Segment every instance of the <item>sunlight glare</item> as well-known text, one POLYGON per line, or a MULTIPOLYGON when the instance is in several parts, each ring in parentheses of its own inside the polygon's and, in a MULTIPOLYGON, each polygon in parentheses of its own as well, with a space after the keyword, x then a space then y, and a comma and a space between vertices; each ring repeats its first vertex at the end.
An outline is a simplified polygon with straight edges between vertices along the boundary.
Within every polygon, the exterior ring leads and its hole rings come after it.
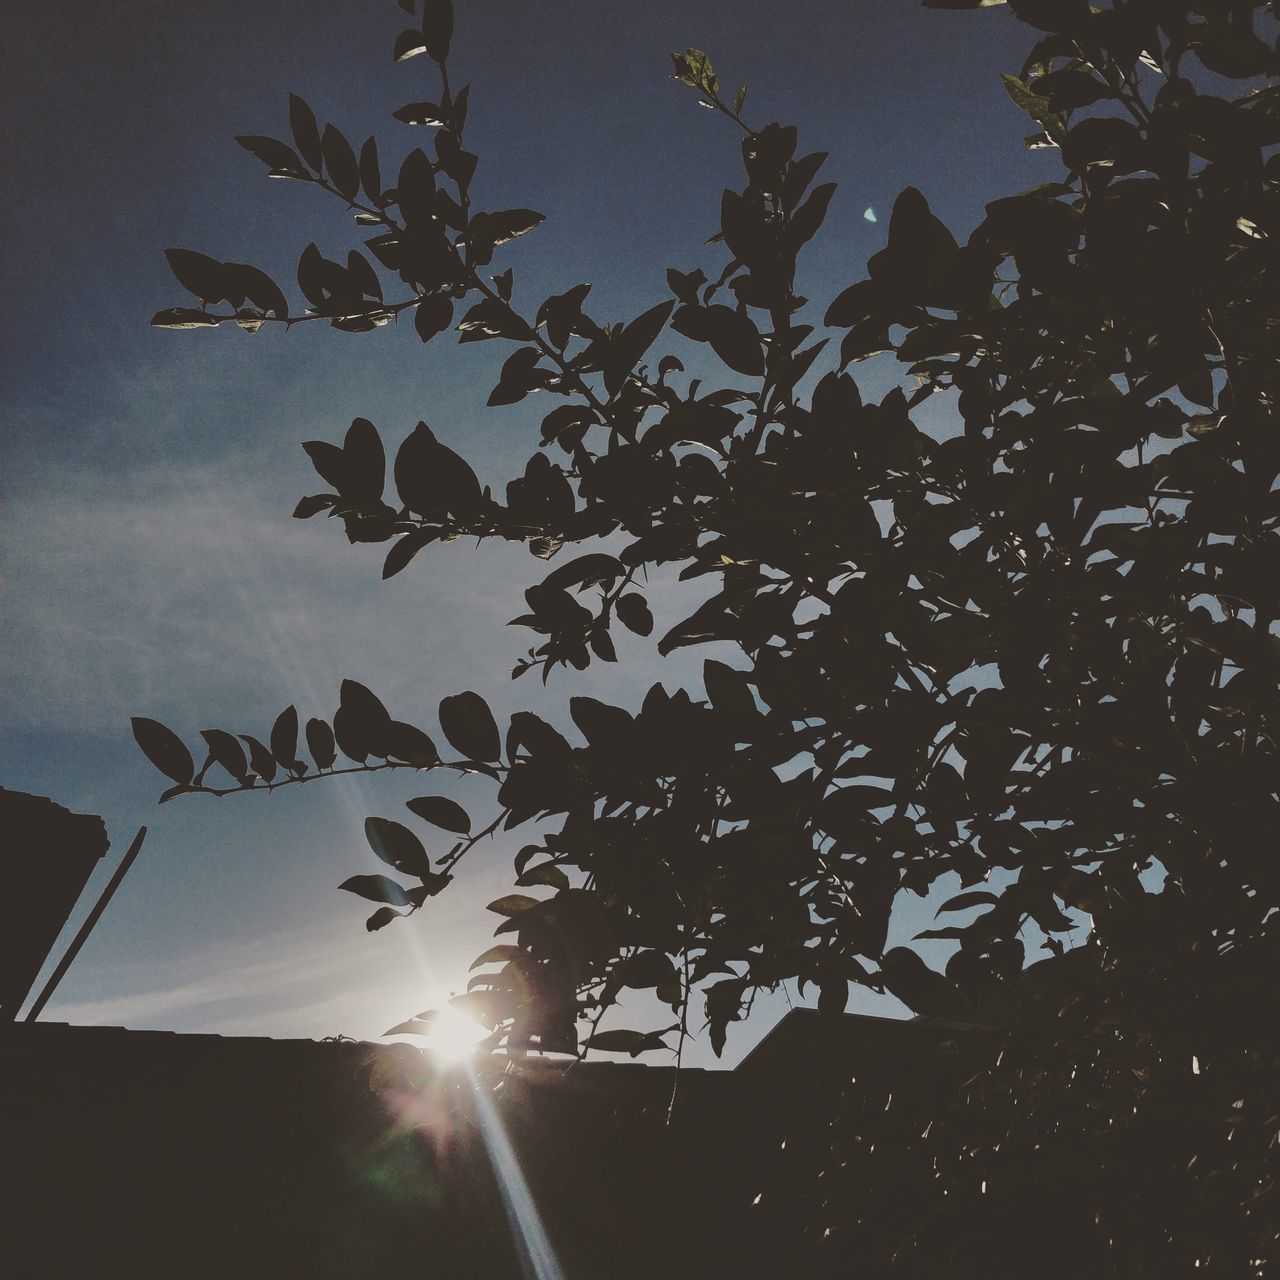
POLYGON ((480 1024, 453 1009, 446 1008, 437 1012, 431 1023, 430 1033, 425 1037, 425 1046, 436 1060, 444 1064, 456 1063, 465 1059, 474 1051, 478 1044, 489 1036, 490 1032, 480 1024))

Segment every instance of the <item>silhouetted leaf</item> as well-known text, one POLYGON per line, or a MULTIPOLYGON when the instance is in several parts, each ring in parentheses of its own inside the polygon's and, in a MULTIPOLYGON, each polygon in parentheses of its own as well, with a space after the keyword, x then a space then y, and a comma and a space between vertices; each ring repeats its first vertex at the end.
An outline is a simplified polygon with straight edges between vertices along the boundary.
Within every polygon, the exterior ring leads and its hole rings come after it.
POLYGON ((977 890, 961 893, 949 899, 939 907, 937 913, 965 910, 978 905, 992 905, 998 901, 997 895, 988 891, 977 890))
POLYGON ((361 147, 358 164, 361 184, 369 201, 377 207, 381 207, 383 203, 383 192, 377 140, 370 136, 361 147))
POLYGON ((499 963, 504 964, 521 959, 525 953, 517 946, 506 944, 497 944, 489 948, 474 960, 469 967, 471 971, 486 964, 499 963))
POLYGON ((265 272, 248 264, 233 262, 222 264, 228 280, 235 294, 244 296, 265 314, 273 314, 282 319, 288 316, 288 306, 286 298, 278 286, 265 272))
POLYGON ((439 762, 439 754, 434 743, 424 731, 408 723, 392 720, 385 731, 385 742, 388 757, 407 762, 421 768, 427 768, 439 762))
POLYGON ((297 762, 298 735, 299 721, 296 707, 291 705, 280 713, 273 725, 269 739, 271 752, 278 764, 286 770, 292 770, 297 762))
POLYGON ((130 724, 137 744, 149 761, 160 771, 181 785, 189 784, 195 775, 195 764, 188 749, 179 737, 165 725, 155 720, 143 717, 132 717, 130 724))
POLYGON ((630 631, 645 637, 653 632, 654 623, 646 599, 637 593, 630 593, 620 597, 615 607, 618 618, 630 631))
POLYGON ((347 462, 344 450, 340 447, 324 441, 305 441, 302 446, 320 477, 341 493, 347 485, 347 462))
POLYGON ((475 474, 464 460, 437 440, 426 424, 420 422, 398 450, 394 468, 395 483, 401 500, 407 508, 425 517, 441 518, 448 512, 461 519, 474 514, 483 503, 483 496, 475 474))
POLYGON ((427 46, 421 32, 416 30, 404 30, 395 38, 393 49, 393 57, 395 61, 399 62, 427 51, 427 46))
POLYGON ((406 807, 417 816, 444 830, 466 835, 471 831, 471 819, 462 806, 447 797, 441 796, 423 796, 406 801, 406 807))
POLYGON ((439 717, 442 730, 448 741, 468 759, 478 761, 497 761, 501 754, 501 741, 498 727, 486 702, 480 695, 472 691, 465 691, 456 695, 446 697, 440 702, 439 717))
POLYGON ((435 183, 432 163, 421 148, 415 148, 404 160, 399 171, 397 183, 397 199, 401 215, 407 227, 428 229, 434 215, 435 198, 435 183))
POLYGON ((429 56, 438 63, 444 63, 448 58, 454 23, 454 17, 452 0, 423 0, 422 27, 423 36, 429 56))
POLYGON ((663 1032, 652 1032, 644 1033, 632 1030, 617 1029, 594 1033, 586 1042, 586 1047, 608 1052, 624 1052, 633 1058, 644 1052, 668 1048, 662 1038, 663 1032))
POLYGON ((325 510, 331 509, 337 500, 336 495, 324 494, 301 498, 292 513, 294 519, 308 519, 325 510))
POLYGON ((361 505, 374 506, 381 502, 385 483, 385 455, 380 436, 373 424, 364 418, 356 418, 352 422, 345 436, 342 450, 344 471, 344 496, 361 505))
POLYGON ((313 170, 320 171, 324 156, 321 139, 316 119, 309 105, 300 97, 291 93, 289 97, 289 116, 292 135, 299 154, 313 170))
POLYGON ((672 318, 673 327, 693 340, 708 342, 721 360, 732 369, 747 376, 758 376, 764 373, 765 365, 759 332, 747 314, 721 304, 706 307, 683 307, 672 318))
POLYGON ((167 249, 165 256, 174 275, 182 286, 207 304, 220 301, 226 297, 227 286, 226 271, 222 263, 204 254, 195 251, 182 249, 167 249))
POLYGON ((231 777, 238 785, 248 781, 249 770, 243 747, 233 735, 223 730, 212 729, 200 731, 207 745, 211 756, 231 777))
POLYGON ((382 578, 386 580, 394 576, 406 567, 421 549, 441 536, 441 529, 434 527, 424 527, 409 532, 396 541, 387 553, 382 570, 382 578))
POLYGON ((626 569, 616 557, 602 553, 587 553, 560 566, 545 578, 541 586, 552 589, 560 589, 597 584, 608 586, 625 574, 626 569))
POLYGON ((793 216, 791 227, 791 242, 794 248, 798 248, 808 242, 818 230, 825 219, 830 200, 836 189, 837 183, 826 183, 817 187, 793 216))
POLYGON ((384 927, 393 920, 401 917, 402 913, 389 906, 379 908, 367 918, 365 927, 368 932, 376 931, 384 927))
POLYGON ((333 124, 327 124, 323 130, 322 143, 325 169, 334 187, 349 201, 354 200, 359 188, 359 168, 353 148, 343 134, 333 124))
POLYGON ((393 820, 371 816, 365 820, 365 836, 375 854, 382 860, 404 874, 420 878, 430 874, 430 861, 422 843, 410 829, 393 820))
POLYGON ((520 874, 517 880, 518 884, 527 886, 538 885, 543 885, 559 889, 568 889, 570 885, 569 879, 562 869, 552 863, 544 863, 520 874))
POLYGON ((344 679, 341 684, 340 705, 334 719, 333 730, 337 744, 342 751, 353 759, 363 762, 368 756, 384 756, 387 748, 387 739, 391 718, 384 705, 366 686, 354 680, 344 679))
POLYGON ((541 905, 539 900, 520 894, 509 894, 488 904, 486 909, 499 915, 511 916, 541 905))
POLYGON ((308 177, 303 160, 286 144, 273 138, 253 135, 238 135, 236 141, 259 160, 268 165, 271 172, 269 176, 284 176, 302 178, 308 177))
POLYGON ((450 327, 453 318, 454 308, 452 299, 445 295, 437 294, 426 298, 415 308, 414 321, 416 332, 424 343, 450 327))
POLYGON ((308 719, 305 731, 307 746, 318 769, 323 770, 331 767, 335 759, 335 742, 332 729, 327 722, 318 718, 308 719))
POLYGON ((181 330, 209 327, 216 327, 219 322, 202 311, 189 308, 168 308, 155 313, 150 323, 154 327, 181 330))
POLYGON ((606 388, 611 394, 615 394, 626 376, 643 357, 664 327, 674 307, 674 301, 668 300, 647 310, 626 325, 611 346, 607 363, 604 371, 606 388))
POLYGON ((426 101, 407 104, 393 111, 393 117, 406 124, 439 127, 447 124, 444 109, 438 104, 426 101))
POLYGON ((274 780, 277 770, 276 763, 272 754, 265 745, 255 738, 249 735, 241 735, 241 739, 249 749, 249 763, 254 773, 258 775, 264 782, 269 784, 274 780))
POLYGON ((351 876, 338 887, 371 901, 382 902, 397 906, 406 906, 410 904, 407 894, 402 886, 388 877, 378 874, 351 876))

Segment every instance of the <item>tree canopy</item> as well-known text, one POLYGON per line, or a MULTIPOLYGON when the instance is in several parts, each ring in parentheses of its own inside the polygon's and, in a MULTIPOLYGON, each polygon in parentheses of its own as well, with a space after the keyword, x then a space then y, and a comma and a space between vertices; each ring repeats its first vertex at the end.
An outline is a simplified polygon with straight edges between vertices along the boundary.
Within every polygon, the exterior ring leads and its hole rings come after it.
MULTIPOLYGON (((528 711, 501 727, 476 691, 443 698, 437 740, 349 680, 331 718, 302 721, 292 706, 255 734, 205 730, 200 754, 155 720, 134 719, 137 743, 173 784, 163 797, 279 788, 350 770, 461 771, 493 779, 493 809, 475 818, 444 795, 408 799, 407 812, 450 847, 434 857, 410 822, 370 816, 368 842, 391 874, 354 876, 341 887, 376 904, 366 927, 384 928, 445 890, 471 848, 496 830, 529 830, 472 989, 456 1000, 512 1052, 673 1048, 705 1021, 717 1052, 758 991, 793 982, 839 1012, 853 983, 891 992, 918 1014, 996 1029, 992 1061, 921 1149, 948 1187, 971 1183, 1011 1172, 1045 1143, 1094 1141, 1098 1166, 1132 1171, 1134 1148, 1205 1213, 1165 1216, 1132 1256, 1247 1264, 1275 1249, 1276 1021, 1280 693, 1280 442, 1274 420, 1280 353, 1280 102, 1274 2, 1009 0, 1032 46, 1006 91, 1031 122, 1026 145, 1058 154, 1059 180, 990 200, 983 221, 961 243, 913 187, 901 193, 865 275, 813 302, 796 294, 796 259, 820 230, 834 190, 792 126, 761 121, 696 48, 673 56, 675 78, 739 136, 745 180, 719 197, 719 229, 704 269, 667 271, 668 297, 626 321, 593 316, 586 282, 525 307, 501 249, 544 221, 538 211, 487 208, 465 138, 470 92, 450 82, 450 2, 399 0, 416 23, 394 39, 394 55, 436 65, 434 97, 393 111, 429 139, 392 164, 373 137, 358 145, 291 96, 288 139, 240 137, 273 177, 308 183, 349 207, 360 241, 341 262, 308 245, 298 260, 299 307, 259 268, 172 248, 168 262, 194 302, 160 311, 152 323, 178 329, 320 322, 353 334, 411 320, 422 341, 494 342, 502 357, 488 406, 539 394, 551 403, 524 471, 496 493, 422 421, 393 446, 359 416, 341 440, 303 444, 323 485, 293 513, 340 520, 350 541, 387 543, 383 577, 411 571, 430 544, 468 536, 525 542, 538 569, 515 624, 534 636, 512 675, 614 662, 617 629, 651 635, 650 587, 664 572, 705 585, 704 603, 655 642, 658 656, 717 641, 735 646, 737 661, 706 660, 702 692, 654 685, 638 708, 572 697, 565 732, 528 711), (895 901, 947 891, 938 926, 918 935, 954 947, 941 973, 889 929, 895 901), (1143 1146, 1157 1117, 1193 1113, 1199 1173, 1172 1172, 1186 1151, 1143 1146), (601 1025, 625 990, 651 990, 672 1008, 668 1027, 601 1025), (886 352, 902 363, 902 385, 869 403, 850 368, 886 352), (949 405, 945 428, 922 429, 912 411, 935 395, 949 405), (662 346, 669 331, 696 345, 699 377, 662 346)), ((836 1208, 823 1230, 865 1231, 865 1218, 836 1208)), ((985 8, 1001 0, 925 0, 932 8, 985 8)))

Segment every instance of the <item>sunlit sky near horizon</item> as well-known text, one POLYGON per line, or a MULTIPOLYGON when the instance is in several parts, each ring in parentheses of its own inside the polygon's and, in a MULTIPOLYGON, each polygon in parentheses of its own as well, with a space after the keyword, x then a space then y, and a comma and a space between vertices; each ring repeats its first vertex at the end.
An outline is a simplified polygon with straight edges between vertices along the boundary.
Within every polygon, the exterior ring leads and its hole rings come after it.
MULTIPOLYGON (((423 417, 494 485, 508 478, 536 444, 543 401, 485 410, 506 343, 421 345, 409 325, 353 336, 322 327, 172 334, 147 327, 155 309, 187 303, 161 252, 176 245, 262 266, 292 297, 296 255, 313 238, 331 257, 358 242, 341 204, 299 184, 272 181, 232 139, 237 132, 284 136, 290 89, 357 141, 376 131, 388 173, 424 136, 389 113, 438 89, 425 57, 393 66, 390 42, 408 18, 389 0, 91 6, 52 0, 8 8, 3 20, 4 193, 2 529, 3 605, 0 783, 104 816, 114 846, 85 898, 94 897, 142 822, 151 830, 140 858, 44 1018, 242 1035, 371 1037, 459 989, 497 921, 482 906, 508 888, 519 830, 470 857, 458 884, 411 920, 368 935, 363 903, 335 889, 349 874, 376 869, 360 829, 368 813, 404 818, 403 799, 440 789, 484 812, 487 786, 391 775, 330 781, 275 794, 154 804, 165 783, 132 744, 129 715, 156 716, 194 742, 203 727, 264 735, 281 707, 330 716, 342 677, 362 680, 399 714, 434 733, 438 699, 466 687, 484 693, 500 716, 526 705, 565 727, 568 696, 581 691, 632 707, 655 680, 696 683, 706 649, 659 663, 651 639, 620 646, 620 665, 553 677, 547 691, 507 676, 529 633, 504 627, 542 566, 518 546, 436 547, 389 584, 378 580, 383 547, 349 547, 336 524, 289 518, 297 497, 320 489, 298 442, 339 438, 354 415, 370 417, 394 443, 423 417)), ((896 192, 915 184, 961 237, 980 219, 984 202, 1053 176, 1053 162, 1022 148, 1025 120, 1004 96, 998 73, 1017 69, 1033 35, 1003 10, 928 12, 910 0, 767 3, 459 0, 451 76, 473 85, 467 145, 482 157, 472 197, 488 208, 534 207, 549 220, 494 260, 516 271, 516 303, 530 314, 545 295, 590 279, 596 317, 623 320, 666 296, 665 268, 719 267, 722 250, 708 246, 724 185, 742 185, 735 133, 670 78, 671 49, 708 49, 725 84, 748 83, 747 118, 798 123, 802 149, 831 152, 823 176, 841 184, 800 286, 823 306, 881 245, 896 192)), ((730 1037, 726 1063, 739 1059, 787 1008, 781 995, 730 1037)), ((687 592, 656 592, 657 636, 686 611, 687 592)), ((892 369, 859 370, 865 394, 882 394, 892 369)), ((901 1005, 857 994, 851 1008, 894 1014, 901 1005)), ((705 1042, 685 1061, 712 1062, 705 1042)))

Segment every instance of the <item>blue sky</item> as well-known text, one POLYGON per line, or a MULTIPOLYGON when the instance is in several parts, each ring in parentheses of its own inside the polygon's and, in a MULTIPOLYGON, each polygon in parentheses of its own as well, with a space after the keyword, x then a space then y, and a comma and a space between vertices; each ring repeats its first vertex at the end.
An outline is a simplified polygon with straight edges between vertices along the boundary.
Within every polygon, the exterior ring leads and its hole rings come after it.
MULTIPOLYGON (((152 829, 142 855, 45 1018, 254 1035, 370 1035, 460 988, 496 922, 481 907, 508 885, 512 839, 470 860, 465 881, 407 924, 366 935, 362 906, 335 886, 371 862, 360 828, 367 813, 402 816, 402 800, 437 787, 391 775, 217 801, 199 796, 156 809, 163 781, 132 745, 129 715, 157 716, 193 740, 208 726, 263 735, 282 706, 328 716, 343 676, 363 680, 402 715, 432 729, 438 699, 465 687, 482 691, 500 713, 529 705, 561 723, 571 692, 633 704, 654 679, 695 682, 705 651, 661 663, 647 641, 622 649, 620 667, 554 678, 547 693, 507 678, 527 634, 504 628, 539 566, 520 547, 435 547, 390 584, 378 580, 382 548, 349 548, 335 525, 289 519, 298 496, 319 489, 298 442, 338 438, 354 415, 369 417, 395 442, 423 417, 491 483, 511 475, 536 443, 540 402, 485 410, 503 344, 419 343, 409 326, 354 336, 307 324, 292 331, 173 333, 147 327, 155 309, 186 302, 161 253, 174 245, 263 266, 291 293, 296 254, 313 238, 330 257, 357 242, 339 204, 299 184, 272 182, 232 138, 238 132, 283 135, 290 89, 357 141, 376 131, 387 170, 423 138, 389 112, 437 90, 425 57, 393 67, 389 44, 406 19, 392 0, 93 6, 53 1, 8 8, 3 45, 5 304, 2 310, 4 681, 0 691, 0 782, 105 817, 114 846, 95 891, 142 822, 152 829)), ((531 313, 544 295, 590 279, 597 318, 626 319, 665 296, 665 268, 720 265, 712 234, 724 185, 740 185, 737 138, 669 77, 671 49, 708 49, 725 84, 748 83, 747 118, 798 123, 802 149, 831 152, 824 176, 841 184, 800 284, 823 306, 883 243, 887 212, 901 187, 916 184, 957 233, 968 234, 986 201, 1054 176, 1054 161, 1022 148, 1025 120, 1006 99, 997 73, 1016 69, 1033 34, 1001 9, 962 14, 922 10, 909 0, 592 3, 460 2, 451 74, 473 84, 467 145, 482 157, 472 197, 491 208, 535 207, 549 220, 494 264, 516 269, 516 301, 531 313)), ((727 1060, 741 1056, 786 1006, 780 999, 730 1041, 727 1060)), ((655 600, 660 633, 688 599, 672 589, 655 600)), ((862 369, 863 392, 880 393, 893 369, 862 369)), ((483 794, 449 791, 483 809, 483 794)), ((855 1007, 893 1012, 868 996, 855 1007)))

